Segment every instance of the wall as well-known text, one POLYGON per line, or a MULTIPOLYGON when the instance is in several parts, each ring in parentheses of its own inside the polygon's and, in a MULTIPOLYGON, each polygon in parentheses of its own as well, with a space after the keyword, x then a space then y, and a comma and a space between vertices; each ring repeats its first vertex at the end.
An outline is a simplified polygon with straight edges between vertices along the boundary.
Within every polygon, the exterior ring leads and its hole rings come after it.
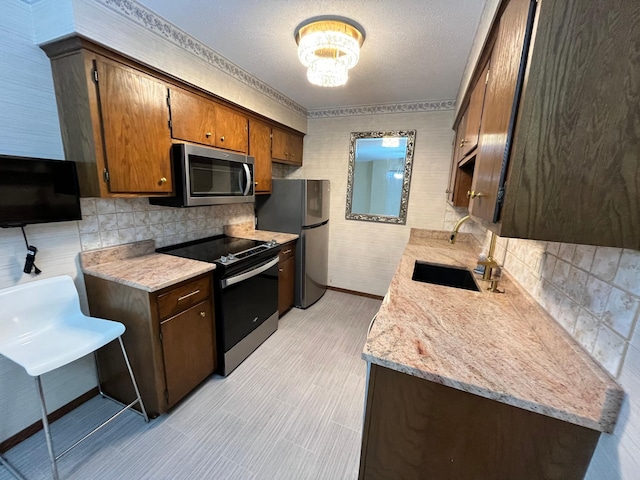
POLYGON ((301 175, 306 178, 329 179, 331 183, 329 282, 331 286, 378 295, 385 294, 405 246, 411 227, 441 229, 445 218, 445 198, 444 189, 448 179, 452 136, 451 126, 453 115, 452 110, 409 113, 393 113, 310 118, 305 142, 304 165, 301 169, 292 172, 290 176, 301 175), (350 220, 345 219, 347 172, 349 156, 350 132, 362 131, 394 130, 400 129, 417 129, 407 221, 406 225, 383 224, 350 220))

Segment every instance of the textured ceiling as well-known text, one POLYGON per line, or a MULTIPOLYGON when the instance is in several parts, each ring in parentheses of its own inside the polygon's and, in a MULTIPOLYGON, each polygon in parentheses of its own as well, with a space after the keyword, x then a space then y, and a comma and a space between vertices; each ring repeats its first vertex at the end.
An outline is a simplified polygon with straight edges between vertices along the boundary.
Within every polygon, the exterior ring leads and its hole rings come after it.
POLYGON ((272 87, 308 109, 347 106, 451 99, 455 98, 485 0, 341 0, 321 1, 299 0, 181 0, 137 0, 142 4, 272 87), (365 29, 366 37, 358 65, 351 71, 347 86, 333 88, 316 87, 307 82, 305 68, 299 63, 293 34, 296 27, 306 19, 322 15, 336 15, 352 19, 365 29))

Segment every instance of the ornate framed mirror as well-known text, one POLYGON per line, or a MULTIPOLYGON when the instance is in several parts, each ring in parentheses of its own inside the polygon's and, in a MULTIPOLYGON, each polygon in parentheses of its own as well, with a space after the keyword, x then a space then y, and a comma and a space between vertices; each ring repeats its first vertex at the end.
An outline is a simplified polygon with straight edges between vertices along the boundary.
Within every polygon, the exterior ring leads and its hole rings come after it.
POLYGON ((346 212, 345 219, 387 223, 406 224, 407 212, 416 130, 398 130, 396 131, 352 132, 349 154, 346 212))

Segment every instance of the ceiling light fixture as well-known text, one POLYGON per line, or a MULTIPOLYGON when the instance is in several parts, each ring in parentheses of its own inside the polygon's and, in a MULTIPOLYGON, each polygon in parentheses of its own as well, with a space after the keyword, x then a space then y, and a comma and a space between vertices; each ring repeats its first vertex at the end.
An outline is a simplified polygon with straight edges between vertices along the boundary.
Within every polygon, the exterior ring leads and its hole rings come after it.
POLYGON ((311 84, 326 87, 334 87, 346 84, 348 77, 348 70, 356 65, 359 59, 359 53, 365 37, 363 29, 353 21, 339 17, 315 17, 304 22, 297 27, 294 34, 298 47, 298 56, 300 61, 307 69, 307 78, 311 84))

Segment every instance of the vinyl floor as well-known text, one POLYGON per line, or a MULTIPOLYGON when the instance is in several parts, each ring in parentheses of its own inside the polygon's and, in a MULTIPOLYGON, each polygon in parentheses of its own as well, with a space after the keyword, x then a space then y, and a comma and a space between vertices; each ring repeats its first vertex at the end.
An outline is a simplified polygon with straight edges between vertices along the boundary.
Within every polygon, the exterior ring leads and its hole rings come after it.
MULTIPOLYGON (((307 310, 292 309, 280 320, 279 329, 228 377, 213 375, 169 412, 145 424, 141 417, 128 411, 59 461, 60 477, 64 479, 165 479, 304 480, 308 479, 349 480, 357 478, 364 404, 366 365, 360 357, 370 320, 379 308, 380 301, 328 290, 324 297, 307 310)), ((60 451, 106 418, 115 408, 109 400, 96 397, 52 424, 55 449, 60 451)), ((51 479, 44 436, 41 431, 7 452, 4 456, 29 479, 51 479)), ((14 478, 0 465, 0 480, 14 478)))

